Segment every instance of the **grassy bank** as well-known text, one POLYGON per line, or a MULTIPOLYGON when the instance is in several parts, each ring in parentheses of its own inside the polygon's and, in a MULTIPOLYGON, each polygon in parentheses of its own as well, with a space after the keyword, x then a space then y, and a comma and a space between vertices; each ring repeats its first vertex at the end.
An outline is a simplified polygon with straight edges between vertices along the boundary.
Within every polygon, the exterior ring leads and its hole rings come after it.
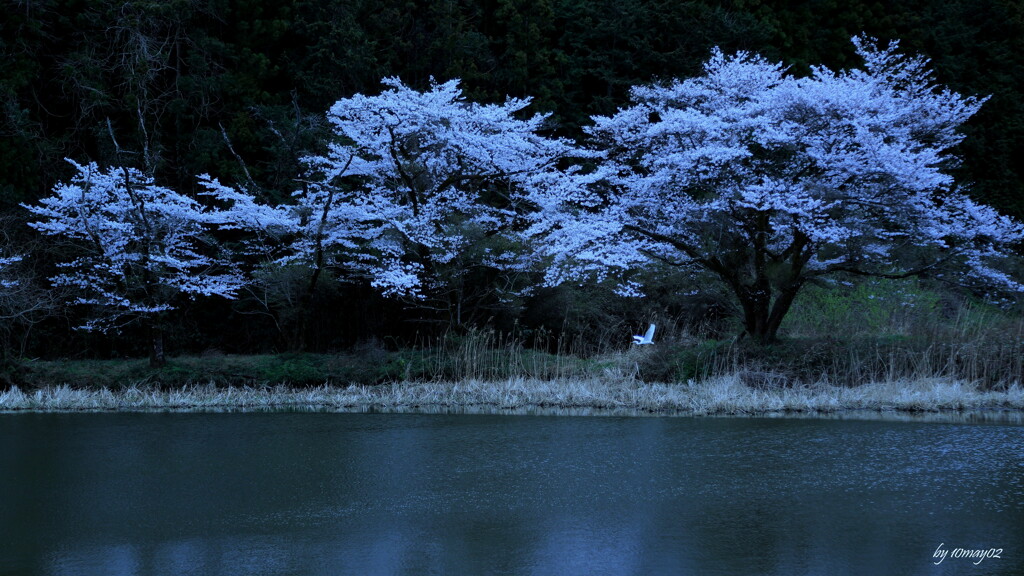
POLYGON ((1024 410, 1024 387, 1014 386, 1002 391, 983 391, 967 383, 936 380, 905 382, 871 383, 855 387, 820 384, 796 387, 767 389, 750 388, 740 377, 720 377, 686 384, 653 384, 624 379, 577 379, 545 380, 518 378, 493 381, 471 380, 456 382, 405 382, 371 386, 361 385, 300 388, 286 386, 242 387, 190 386, 170 389, 139 385, 117 388, 76 388, 61 386, 24 391, 16 387, 0 393, 0 411, 170 410, 263 409, 309 409, 333 411, 388 410, 453 411, 519 411, 537 409, 553 409, 701 415, 769 414, 818 412, 827 413, 850 410, 897 411, 923 411, 1001 409, 1024 410))
POLYGON ((758 346, 689 327, 658 317, 659 330, 654 346, 630 347, 628 336, 587 348, 559 340, 554 348, 487 330, 450 334, 424 348, 388 349, 373 341, 343 352, 328 354, 227 355, 218 353, 172 358, 164 368, 151 369, 146 360, 23 360, 0 367, 1 410, 270 408, 296 406, 330 409, 423 409, 427 410, 563 408, 704 414, 777 413, 798 411, 1024 409, 1024 317, 1020 313, 926 289, 913 282, 870 281, 846 289, 810 287, 785 322, 785 337, 770 346, 758 346))

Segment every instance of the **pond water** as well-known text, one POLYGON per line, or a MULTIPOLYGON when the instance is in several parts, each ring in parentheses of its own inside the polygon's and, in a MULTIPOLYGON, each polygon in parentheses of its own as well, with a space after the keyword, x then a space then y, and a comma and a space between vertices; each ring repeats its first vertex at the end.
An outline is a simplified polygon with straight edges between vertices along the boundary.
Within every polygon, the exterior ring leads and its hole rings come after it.
POLYGON ((240 413, 205 414, 0 414, 0 574, 7 575, 556 574, 840 575, 845 574, 1024 574, 1024 427, 1016 425, 795 419, 563 417, 472 415, 240 413), (987 558, 958 558, 956 549, 985 551, 987 558))

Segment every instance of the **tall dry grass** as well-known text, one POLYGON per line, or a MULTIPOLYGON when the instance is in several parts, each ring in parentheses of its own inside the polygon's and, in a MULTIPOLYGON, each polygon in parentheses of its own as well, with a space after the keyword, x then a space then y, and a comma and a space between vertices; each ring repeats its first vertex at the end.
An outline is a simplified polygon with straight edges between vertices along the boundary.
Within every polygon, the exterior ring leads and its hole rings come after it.
POLYGON ((447 335, 431 345, 401 352, 407 366, 403 380, 457 381, 462 380, 494 380, 514 378, 527 378, 547 380, 592 377, 616 366, 615 361, 584 357, 578 338, 566 336, 554 338, 551 343, 547 334, 534 335, 531 342, 519 335, 502 333, 491 329, 472 329, 464 333, 447 335), (555 347, 555 352, 547 352, 549 347, 555 347))
POLYGON ((408 382, 373 386, 355 385, 342 387, 322 386, 311 388, 194 386, 170 390, 135 385, 120 389, 79 389, 63 386, 26 392, 14 387, 0 394, 0 411, 207 410, 230 409, 307 409, 332 411, 393 410, 502 412, 540 410, 584 410, 588 413, 714 415, 752 415, 862 410, 877 411, 925 411, 990 409, 1024 409, 1024 388, 1014 385, 1003 391, 985 391, 970 383, 939 380, 870 383, 854 388, 823 383, 789 388, 755 389, 736 377, 722 377, 684 384, 643 383, 635 380, 602 378, 545 380, 529 378, 490 380, 471 379, 455 382, 408 382))

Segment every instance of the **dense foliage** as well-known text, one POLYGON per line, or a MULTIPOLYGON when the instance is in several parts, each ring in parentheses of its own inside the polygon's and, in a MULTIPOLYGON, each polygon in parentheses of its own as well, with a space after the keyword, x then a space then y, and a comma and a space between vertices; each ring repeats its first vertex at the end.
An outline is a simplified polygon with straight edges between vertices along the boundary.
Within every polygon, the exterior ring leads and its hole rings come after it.
MULTIPOLYGON (((964 126, 963 163, 949 171, 975 199, 1019 219, 1024 211, 1024 11, 1011 0, 960 0, 949 2, 779 2, 772 0, 599 0, 445 0, 436 2, 295 0, 287 3, 262 0, 157 1, 7 0, 0 23, 0 205, 8 245, 0 258, 31 257, 4 261, 4 280, 33 295, 69 256, 63 248, 39 245, 23 223, 30 218, 20 204, 35 205, 78 171, 63 159, 135 169, 161 186, 203 202, 198 192, 233 190, 269 207, 317 202, 325 190, 310 171, 312 159, 333 157, 325 143, 345 132, 328 111, 331 104, 358 94, 381 94, 380 78, 396 77, 423 92, 457 77, 467 100, 499 107, 507 98, 534 98, 516 117, 551 114, 540 136, 581 140, 592 115, 614 116, 634 85, 698 75, 714 45, 730 55, 740 48, 787 64, 798 77, 809 73, 812 62, 836 69, 859 65, 848 37, 861 31, 884 40, 901 37, 903 51, 929 55, 938 81, 959 93, 992 97, 964 126)), ((436 270, 432 302, 382 298, 369 281, 336 282, 352 270, 324 267, 324 278, 311 277, 307 267, 260 267, 284 253, 257 253, 241 232, 220 231, 218 240, 247 255, 262 281, 240 293, 237 300, 194 302, 166 320, 178 347, 252 351, 301 347, 328 350, 363 338, 397 336, 406 342, 487 321, 501 329, 535 331, 545 326, 595 333, 621 312, 634 316, 689 306, 670 294, 638 309, 592 287, 539 290, 533 297, 494 293, 496 267, 436 270)), ((68 330, 92 319, 86 312, 55 307, 33 313, 31 338, 20 345, 29 354, 136 354, 140 351, 130 327, 119 338, 91 336, 68 330)), ((407 238, 369 256, 403 253, 423 286, 427 251, 412 259, 407 238)), ((411 193, 380 172, 352 176, 348 194, 375 180, 389 194, 411 193)), ((299 220, 304 229, 278 230, 316 245, 322 231, 309 235, 314 218, 299 220)), ((489 209, 510 210, 492 186, 471 191, 486 196, 489 209)), ((512 248, 485 230, 474 249, 512 248)))

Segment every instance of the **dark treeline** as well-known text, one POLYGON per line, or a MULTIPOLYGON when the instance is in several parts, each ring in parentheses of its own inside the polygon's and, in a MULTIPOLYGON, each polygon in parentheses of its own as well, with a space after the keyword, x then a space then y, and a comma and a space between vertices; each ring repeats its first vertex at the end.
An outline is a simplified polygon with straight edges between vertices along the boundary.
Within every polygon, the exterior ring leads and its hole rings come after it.
MULTIPOLYGON (((301 158, 327 141, 324 112, 335 100, 360 92, 378 93, 382 76, 398 76, 414 87, 425 88, 431 79, 460 78, 469 99, 498 102, 506 96, 533 97, 533 110, 553 113, 555 131, 576 138, 591 115, 612 113, 626 101, 629 86, 697 74, 711 47, 758 52, 804 71, 811 62, 840 68, 857 64, 849 38, 860 31, 884 40, 900 38, 903 51, 931 56, 939 81, 961 93, 993 96, 969 124, 956 175, 978 199, 1020 219, 1024 216, 1024 5, 1014 0, 972 0, 884 2, 865 0, 693 0, 371 0, 6 0, 0 21, 0 209, 6 241, 33 257, 21 267, 42 287, 53 259, 24 225, 27 215, 19 203, 36 201, 72 173, 64 158, 137 167, 178 191, 195 191, 197 174, 210 173, 227 182, 255 187, 266 200, 284 201, 295 187, 301 158)), ((295 280, 282 273, 273 294, 250 294, 236 301, 200 301, 181 308, 175 320, 174 350, 193 351, 215 348, 231 352, 338 348, 371 337, 408 345, 431 339, 453 328, 446 315, 417 304, 382 298, 366 286, 323 283, 314 300, 302 302, 318 311, 301 321, 295 280)), ((643 306, 621 301, 596 288, 549 290, 514 304, 487 299, 487 277, 470 278, 463 327, 488 325, 534 337, 564 331, 595 335, 614 326, 624 329, 654 311, 697 315, 716 306, 685 300, 653 285, 643 306)), ((120 337, 75 332, 74 309, 22 315, 6 324, 7 350, 33 355, 133 355, 145 348, 128 328, 120 337)), ((23 298, 45 299, 40 289, 23 298)))

